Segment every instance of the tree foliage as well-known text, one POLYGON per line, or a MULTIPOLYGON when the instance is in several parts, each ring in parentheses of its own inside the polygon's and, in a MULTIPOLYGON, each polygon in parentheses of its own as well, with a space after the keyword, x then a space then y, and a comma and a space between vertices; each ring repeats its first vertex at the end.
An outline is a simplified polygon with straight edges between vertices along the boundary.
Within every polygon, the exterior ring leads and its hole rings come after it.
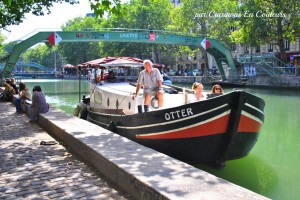
MULTIPOLYGON (((100 56, 100 52, 99 43, 95 42, 76 42, 72 43, 60 43, 58 46, 59 51, 62 56, 65 57, 65 61, 73 65, 77 65, 97 58, 100 56)), ((83 18, 79 17, 69 21, 64 25, 62 26, 62 30, 65 31, 81 31, 86 29, 93 30, 97 30, 102 20, 100 19, 95 18, 91 17, 87 17, 83 18)))
MULTIPOLYGON (((17 25, 23 22, 24 17, 26 13, 31 13, 37 16, 42 16, 46 14, 50 14, 54 3, 60 3, 64 2, 69 3, 73 5, 79 3, 79 0, 16 0, 4 0, 0 2, 0 28, 5 28, 10 25, 17 25)), ((122 8, 121 0, 89 0, 91 8, 94 12, 97 17, 103 17, 106 12, 110 14, 121 15, 125 12, 122 8)))
POLYGON ((59 3, 66 2, 71 4, 78 3, 78 1, 76 0, 20 0, 16 1, 12 0, 4 0, 0 2, 0 24, 1 28, 5 28, 6 26, 13 25, 17 25, 22 22, 24 17, 26 13, 31 13, 35 15, 40 16, 51 13, 50 9, 53 5, 53 3, 59 3))
POLYGON ((5 51, 4 50, 4 45, 3 47, 5 38, 2 34, 0 30, 0 55, 3 55, 5 51))
MULTIPOLYGON (((124 9, 128 10, 126 16, 120 16, 114 15, 110 16, 101 23, 102 28, 123 28, 144 29, 148 30, 148 26, 151 25, 154 30, 166 30, 168 25, 170 22, 170 12, 172 8, 172 5, 169 0, 132 0, 128 4, 124 5, 124 9)), ((161 52, 169 52, 169 48, 170 49, 175 47, 171 45, 166 45, 134 43, 109 43, 101 42, 101 54, 104 55, 134 56, 144 59, 145 58, 152 58, 152 51, 154 55, 154 62, 161 62, 164 60, 158 55, 160 51, 161 52)), ((166 56, 165 58, 171 58, 167 56, 166 56)))
POLYGON ((294 43, 295 39, 296 33, 299 33, 300 15, 299 17, 300 3, 298 0, 253 0, 249 1, 243 0, 240 9, 242 13, 248 12, 250 15, 245 16, 240 19, 240 28, 243 38, 244 42, 252 46, 263 44, 273 44, 279 47, 278 51, 282 54, 283 60, 287 61, 286 55, 286 51, 284 47, 284 44, 286 40, 294 43))

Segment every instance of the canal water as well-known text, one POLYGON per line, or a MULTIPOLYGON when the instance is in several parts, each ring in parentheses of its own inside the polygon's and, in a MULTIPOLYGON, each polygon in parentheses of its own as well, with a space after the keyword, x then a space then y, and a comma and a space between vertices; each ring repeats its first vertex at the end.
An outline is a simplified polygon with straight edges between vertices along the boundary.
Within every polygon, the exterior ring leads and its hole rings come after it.
MULTIPOLYGON (((265 122, 263 126, 257 143, 248 156, 242 159, 230 161, 226 162, 226 166, 221 169, 216 168, 202 164, 194 165, 196 167, 260 194, 275 200, 295 200, 300 198, 300 170, 298 169, 300 165, 300 105, 300 90, 276 89, 241 88, 264 99, 266 104, 265 109, 265 122)), ((52 105, 72 114, 81 96, 88 93, 88 81, 69 80, 27 80, 23 80, 30 89, 35 85, 40 85, 46 96, 48 102, 52 105), (79 95, 79 88, 81 88, 81 95, 79 95)), ((229 91, 233 88, 225 88, 225 91, 229 91)), ((210 86, 205 86, 205 89, 210 89, 210 86)))

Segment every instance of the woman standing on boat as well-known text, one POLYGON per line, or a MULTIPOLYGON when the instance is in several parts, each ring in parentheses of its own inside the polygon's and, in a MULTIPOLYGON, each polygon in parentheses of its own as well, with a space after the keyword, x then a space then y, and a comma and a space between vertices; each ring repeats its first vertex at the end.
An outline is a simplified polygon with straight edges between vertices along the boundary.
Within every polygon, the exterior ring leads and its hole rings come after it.
POLYGON ((163 92, 162 85, 163 79, 158 69, 152 67, 153 63, 149 60, 144 60, 143 64, 145 69, 144 70, 140 72, 138 79, 136 88, 136 92, 133 97, 133 100, 135 96, 136 97, 141 87, 143 86, 144 98, 144 110, 147 111, 149 107, 151 99, 152 96, 156 96, 158 100, 158 106, 160 109, 163 105, 163 92))

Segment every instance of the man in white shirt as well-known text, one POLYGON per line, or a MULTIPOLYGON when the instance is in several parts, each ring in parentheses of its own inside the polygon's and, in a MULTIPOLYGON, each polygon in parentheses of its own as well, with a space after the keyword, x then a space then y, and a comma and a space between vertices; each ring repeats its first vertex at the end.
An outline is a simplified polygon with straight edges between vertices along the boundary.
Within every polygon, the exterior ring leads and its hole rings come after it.
POLYGON ((158 100, 158 106, 160 109, 163 105, 163 92, 162 85, 163 79, 159 70, 155 68, 152 67, 153 63, 149 60, 144 60, 143 64, 145 69, 144 70, 140 72, 138 79, 136 88, 136 92, 133 97, 133 100, 135 96, 136 97, 141 87, 143 86, 144 100, 144 105, 150 106, 151 97, 155 95, 158 100))

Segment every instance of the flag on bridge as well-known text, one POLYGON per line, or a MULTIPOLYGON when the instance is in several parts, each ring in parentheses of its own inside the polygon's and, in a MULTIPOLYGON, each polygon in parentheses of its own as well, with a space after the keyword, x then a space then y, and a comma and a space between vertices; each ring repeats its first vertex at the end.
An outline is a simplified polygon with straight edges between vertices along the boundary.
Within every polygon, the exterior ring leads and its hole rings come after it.
POLYGON ((201 42, 201 45, 205 50, 210 47, 210 43, 208 39, 207 38, 203 38, 205 39, 201 42))
POLYGON ((58 43, 62 41, 62 38, 55 32, 53 32, 48 38, 48 39, 52 45, 56 46, 58 43))
POLYGON ((151 41, 155 41, 155 33, 151 32, 149 35, 150 42, 151 41))

